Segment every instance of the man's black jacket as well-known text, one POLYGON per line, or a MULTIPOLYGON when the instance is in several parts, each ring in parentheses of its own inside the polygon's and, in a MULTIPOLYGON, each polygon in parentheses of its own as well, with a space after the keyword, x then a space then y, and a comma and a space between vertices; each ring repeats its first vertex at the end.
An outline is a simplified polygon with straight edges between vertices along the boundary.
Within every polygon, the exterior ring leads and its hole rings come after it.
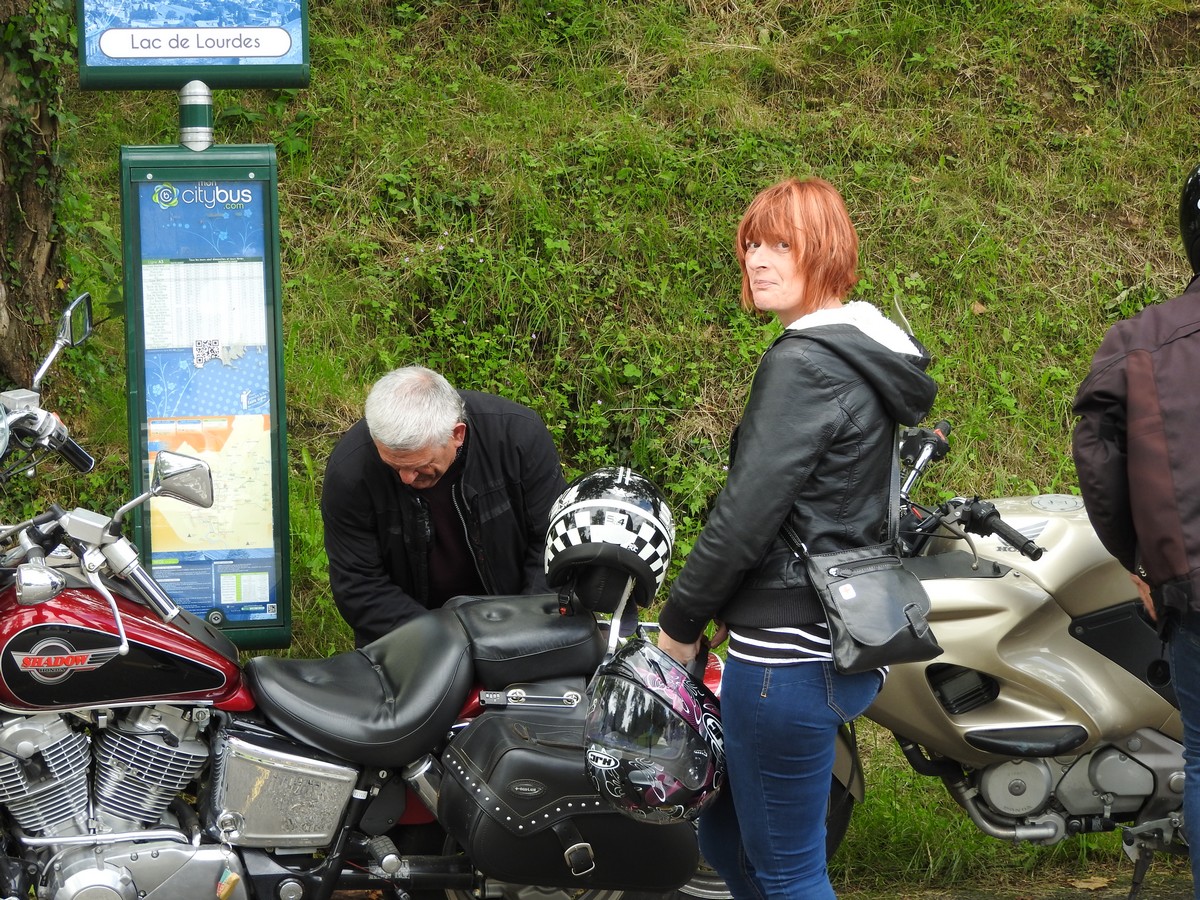
MULTIPOLYGON (((442 605, 449 597, 429 597, 428 562, 430 515, 418 492, 402 483, 400 477, 380 460, 364 419, 357 422, 340 440, 327 463, 321 503, 331 588, 336 605, 354 630, 356 645, 361 647, 425 611, 442 605)), ((565 487, 558 453, 544 423, 534 412, 512 401, 479 392, 459 391, 466 406, 467 431, 462 479, 455 491, 469 545, 488 594, 536 593, 546 591, 543 555, 550 507, 565 487)))

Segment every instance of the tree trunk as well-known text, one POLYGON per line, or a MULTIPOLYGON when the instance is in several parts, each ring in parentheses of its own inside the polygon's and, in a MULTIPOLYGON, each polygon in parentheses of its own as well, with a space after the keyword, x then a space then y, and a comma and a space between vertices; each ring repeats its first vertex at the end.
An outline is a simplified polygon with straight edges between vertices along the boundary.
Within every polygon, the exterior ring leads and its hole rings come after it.
POLYGON ((0 377, 28 388, 39 354, 45 349, 45 325, 54 319, 61 304, 62 274, 54 216, 61 173, 58 160, 58 128, 64 63, 68 52, 60 30, 67 19, 50 8, 62 6, 60 0, 0 0, 0 135, 0 377))

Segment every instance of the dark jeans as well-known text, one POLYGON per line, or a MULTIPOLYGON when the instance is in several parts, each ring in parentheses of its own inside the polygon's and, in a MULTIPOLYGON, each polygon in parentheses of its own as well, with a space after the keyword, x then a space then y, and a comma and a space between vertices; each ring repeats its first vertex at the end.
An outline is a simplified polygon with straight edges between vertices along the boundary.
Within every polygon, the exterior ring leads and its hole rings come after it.
POLYGON ((728 783, 713 807, 701 814, 699 825, 701 851, 708 862, 720 873, 736 900, 828 900, 835 896, 826 873, 825 820, 835 753, 835 733, 842 724, 858 716, 872 703, 882 684, 878 672, 847 676, 836 673, 831 663, 809 662, 785 666, 758 666, 730 658, 723 673, 721 699, 724 746, 728 767, 728 783))
POLYGON ((1200 860, 1200 636, 1193 629, 1195 624, 1175 627, 1170 637, 1169 648, 1172 679, 1180 707, 1184 733, 1185 784, 1184 793, 1184 817, 1189 839, 1190 856, 1193 873, 1193 893, 1195 900, 1200 900, 1200 879, 1195 878, 1200 860))

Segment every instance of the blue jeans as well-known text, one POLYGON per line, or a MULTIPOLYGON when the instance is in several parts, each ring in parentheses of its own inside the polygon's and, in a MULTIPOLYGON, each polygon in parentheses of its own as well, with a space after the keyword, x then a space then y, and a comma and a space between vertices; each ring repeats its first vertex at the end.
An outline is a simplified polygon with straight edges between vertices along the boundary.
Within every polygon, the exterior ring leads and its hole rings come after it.
POLYGON ((1180 626, 1174 629, 1169 642, 1170 663, 1173 683, 1180 706, 1184 735, 1185 782, 1184 791, 1184 817, 1189 839, 1190 860, 1193 873, 1193 893, 1195 900, 1200 900, 1200 880, 1194 876, 1200 869, 1200 634, 1180 626))
POLYGON ((736 900, 828 900, 835 897, 826 871, 825 820, 835 753, 835 734, 840 725, 858 716, 871 704, 882 684, 877 672, 846 676, 836 673, 831 663, 809 662, 785 666, 760 666, 729 658, 723 676, 720 701, 729 780, 714 805, 699 817, 700 852, 723 878, 736 900))

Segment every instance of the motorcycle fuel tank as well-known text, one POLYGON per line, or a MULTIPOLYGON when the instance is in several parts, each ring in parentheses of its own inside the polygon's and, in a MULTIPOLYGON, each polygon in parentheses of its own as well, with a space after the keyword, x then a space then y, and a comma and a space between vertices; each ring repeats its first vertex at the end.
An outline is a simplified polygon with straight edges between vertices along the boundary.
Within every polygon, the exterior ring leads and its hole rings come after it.
POLYGON ((1022 556, 998 538, 976 539, 980 555, 1008 566, 1031 578, 1053 596, 1070 617, 1082 616, 1138 598, 1128 575, 1117 561, 1103 547, 1091 526, 1081 498, 1073 495, 1052 494, 1029 497, 1000 498, 993 501, 1004 520, 1047 550, 1040 560, 1032 561, 1022 556))
POLYGON ((33 606, 19 606, 12 586, 0 592, 0 707, 14 711, 63 710, 100 705, 123 705, 148 702, 221 702, 237 694, 241 673, 235 660, 171 624, 164 623, 143 606, 117 596, 129 647, 127 655, 119 655, 119 633, 108 603, 90 590, 66 589, 52 600, 33 606))

